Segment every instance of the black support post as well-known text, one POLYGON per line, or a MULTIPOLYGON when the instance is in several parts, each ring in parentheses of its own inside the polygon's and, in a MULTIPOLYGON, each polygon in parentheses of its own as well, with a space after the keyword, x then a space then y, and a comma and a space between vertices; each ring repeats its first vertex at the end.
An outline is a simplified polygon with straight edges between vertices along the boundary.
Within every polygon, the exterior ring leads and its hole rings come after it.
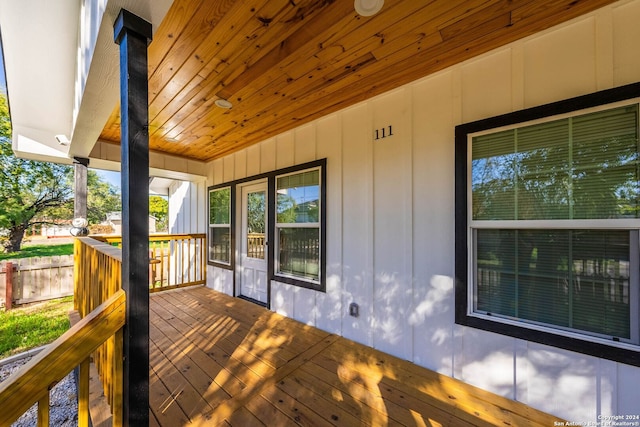
POLYGON ((126 10, 121 11, 114 25, 115 42, 120 45, 121 138, 122 216, 122 286, 127 295, 126 320, 124 334, 123 425, 128 426, 146 426, 149 422, 149 284, 148 280, 149 262, 149 227, 149 207, 148 203, 149 187, 148 81, 147 66, 147 47, 152 35, 151 24, 126 10))

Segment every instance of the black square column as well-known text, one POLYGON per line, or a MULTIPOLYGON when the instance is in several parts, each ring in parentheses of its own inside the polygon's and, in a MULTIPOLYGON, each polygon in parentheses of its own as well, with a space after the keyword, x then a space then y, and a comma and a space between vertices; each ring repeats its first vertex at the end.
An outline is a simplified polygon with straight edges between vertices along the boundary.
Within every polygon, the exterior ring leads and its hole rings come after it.
POLYGON ((115 42, 120 45, 121 138, 122 216, 122 286, 127 295, 126 318, 124 332, 123 425, 128 426, 146 426, 149 422, 149 228, 149 160, 147 47, 152 35, 152 24, 122 9, 114 25, 115 42))

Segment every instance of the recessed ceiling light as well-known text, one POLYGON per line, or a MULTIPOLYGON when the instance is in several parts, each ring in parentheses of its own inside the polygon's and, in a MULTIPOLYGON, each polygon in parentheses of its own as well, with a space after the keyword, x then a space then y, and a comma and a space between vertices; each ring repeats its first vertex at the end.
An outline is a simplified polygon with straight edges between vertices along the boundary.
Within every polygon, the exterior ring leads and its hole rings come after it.
POLYGON ((362 16, 370 16, 374 15, 380 11, 384 3, 384 0, 354 0, 354 7, 357 13, 362 16))
POLYGON ((231 102, 225 99, 220 98, 220 99, 215 100, 215 105, 221 108, 225 109, 229 109, 233 106, 231 102))

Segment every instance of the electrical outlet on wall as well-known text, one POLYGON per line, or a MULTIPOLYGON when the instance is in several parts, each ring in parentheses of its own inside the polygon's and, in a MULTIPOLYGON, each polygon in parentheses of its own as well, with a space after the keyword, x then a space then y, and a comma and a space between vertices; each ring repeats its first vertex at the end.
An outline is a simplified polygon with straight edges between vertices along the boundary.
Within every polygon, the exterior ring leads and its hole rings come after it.
POLYGON ((349 305, 349 315, 355 317, 359 317, 359 306, 357 303, 353 302, 349 305))

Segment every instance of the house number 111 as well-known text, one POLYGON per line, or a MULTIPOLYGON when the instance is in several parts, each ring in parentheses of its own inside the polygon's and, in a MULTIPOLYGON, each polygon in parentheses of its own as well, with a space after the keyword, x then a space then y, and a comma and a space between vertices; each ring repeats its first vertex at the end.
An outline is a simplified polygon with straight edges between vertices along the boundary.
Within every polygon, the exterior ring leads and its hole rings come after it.
POLYGON ((392 129, 392 125, 387 125, 389 126, 380 129, 376 129, 375 132, 375 140, 377 140, 392 136, 393 136, 392 129))

